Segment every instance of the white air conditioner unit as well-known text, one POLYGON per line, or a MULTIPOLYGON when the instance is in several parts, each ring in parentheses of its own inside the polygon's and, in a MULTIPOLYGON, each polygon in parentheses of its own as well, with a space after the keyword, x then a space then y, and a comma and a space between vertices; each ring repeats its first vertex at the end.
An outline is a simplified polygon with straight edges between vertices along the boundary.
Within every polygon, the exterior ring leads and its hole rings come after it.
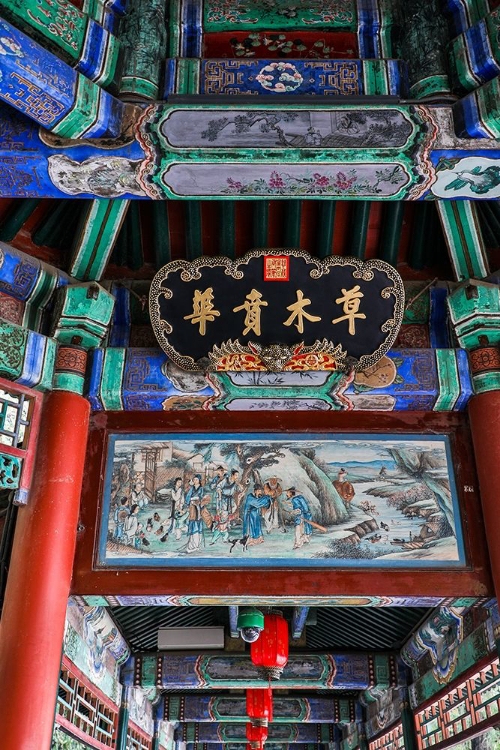
POLYGON ((214 649, 224 649, 224 626, 203 626, 201 627, 180 627, 162 628, 158 630, 158 650, 164 650, 214 649))

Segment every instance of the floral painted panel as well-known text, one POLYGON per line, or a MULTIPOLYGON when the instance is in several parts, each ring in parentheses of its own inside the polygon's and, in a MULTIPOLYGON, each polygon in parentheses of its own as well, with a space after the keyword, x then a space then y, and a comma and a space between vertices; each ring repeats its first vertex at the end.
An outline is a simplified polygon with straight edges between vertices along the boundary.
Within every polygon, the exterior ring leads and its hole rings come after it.
POLYGON ((397 198, 402 196, 402 191, 410 182, 410 176, 403 165, 394 163, 319 165, 315 167, 305 164, 296 164, 283 167, 265 164, 260 165, 240 164, 236 166, 211 163, 175 164, 166 169, 162 177, 165 185, 177 196, 234 196, 257 197, 263 196, 286 197, 334 197, 347 198, 372 196, 397 198))
MULTIPOLYGON (((246 109, 208 110, 194 109, 178 109, 167 112, 160 125, 160 129, 168 147, 173 149, 200 148, 220 148, 341 149, 403 149, 416 129, 408 115, 395 108, 385 108, 366 110, 340 108, 303 110, 279 109, 268 110, 246 109)), ((291 87, 297 79, 288 72, 291 87)))
POLYGON ((205 0, 203 25, 204 31, 220 31, 235 28, 247 29, 269 27, 279 29, 291 28, 295 30, 311 28, 341 29, 355 31, 357 22, 356 4, 354 0, 205 0))
POLYGON ((385 435, 314 435, 200 434, 187 437, 180 435, 110 435, 99 552, 100 565, 133 567, 209 565, 226 566, 305 566, 436 567, 464 565, 464 550, 448 440, 445 436, 385 435))
POLYGON ((240 31, 209 33, 203 36, 204 57, 209 59, 226 58, 300 58, 313 59, 356 58, 358 54, 358 45, 357 36, 352 32, 310 31, 291 31, 260 30, 248 32, 240 31))

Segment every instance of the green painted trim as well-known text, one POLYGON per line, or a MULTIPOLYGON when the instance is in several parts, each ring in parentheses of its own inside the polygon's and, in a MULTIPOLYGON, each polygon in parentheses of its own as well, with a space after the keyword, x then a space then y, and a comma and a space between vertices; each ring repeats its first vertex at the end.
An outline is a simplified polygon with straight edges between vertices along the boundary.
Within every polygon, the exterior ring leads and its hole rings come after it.
POLYGON ((436 349, 435 351, 439 386, 439 391, 434 407, 434 411, 448 411, 453 410, 456 402, 460 395, 460 381, 455 350, 449 349, 436 349))
POLYGON ((473 375, 473 385, 475 393, 477 394, 490 391, 500 390, 500 371, 494 371, 492 372, 484 373, 477 375, 473 375))
POLYGON ((465 200, 457 201, 452 200, 448 201, 438 200, 436 203, 447 244, 455 278, 461 281, 470 278, 483 278, 489 274, 488 262, 477 214, 477 209, 474 202, 465 200))
POLYGON ((122 348, 106 348, 104 355, 102 377, 100 387, 100 397, 105 410, 124 410, 121 392, 121 386, 124 370, 126 353, 126 349, 122 348))
POLYGON ((128 209, 130 204, 128 200, 101 200, 92 200, 88 207, 83 213, 80 226, 76 236, 68 272, 76 279, 84 281, 101 279, 111 256, 128 209))
POLYGON ((55 372, 54 375, 53 386, 53 390, 61 390, 68 391, 82 395, 84 390, 84 377, 71 373, 63 373, 55 372))
POLYGON ((80 74, 78 74, 74 104, 72 109, 52 128, 52 132, 66 138, 77 139, 83 136, 95 122, 97 118, 100 106, 101 90, 98 86, 80 74))

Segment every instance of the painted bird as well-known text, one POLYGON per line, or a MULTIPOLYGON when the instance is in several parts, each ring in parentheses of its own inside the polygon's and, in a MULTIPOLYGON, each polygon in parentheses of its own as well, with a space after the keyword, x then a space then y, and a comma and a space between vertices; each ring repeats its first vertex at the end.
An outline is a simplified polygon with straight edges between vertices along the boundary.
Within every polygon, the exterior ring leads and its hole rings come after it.
POLYGON ((456 173, 458 177, 445 187, 446 192, 451 189, 458 190, 464 187, 468 184, 471 191, 477 194, 485 194, 499 185, 500 185, 500 167, 494 166, 489 166, 482 170, 480 164, 469 171, 464 170, 456 173))

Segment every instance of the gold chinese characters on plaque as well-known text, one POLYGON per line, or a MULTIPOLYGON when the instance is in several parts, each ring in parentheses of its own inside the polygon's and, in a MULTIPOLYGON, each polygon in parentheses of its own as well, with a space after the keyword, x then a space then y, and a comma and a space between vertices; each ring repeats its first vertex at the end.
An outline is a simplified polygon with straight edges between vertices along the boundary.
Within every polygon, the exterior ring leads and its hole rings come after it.
POLYGON ((175 363, 186 370, 362 370, 375 364, 390 348, 397 336, 404 312, 404 292, 401 278, 393 267, 379 260, 361 261, 355 258, 332 256, 321 261, 300 250, 253 250, 235 262, 225 257, 199 258, 193 262, 175 261, 164 266, 153 279, 150 295, 150 312, 155 334, 162 348, 175 363))

